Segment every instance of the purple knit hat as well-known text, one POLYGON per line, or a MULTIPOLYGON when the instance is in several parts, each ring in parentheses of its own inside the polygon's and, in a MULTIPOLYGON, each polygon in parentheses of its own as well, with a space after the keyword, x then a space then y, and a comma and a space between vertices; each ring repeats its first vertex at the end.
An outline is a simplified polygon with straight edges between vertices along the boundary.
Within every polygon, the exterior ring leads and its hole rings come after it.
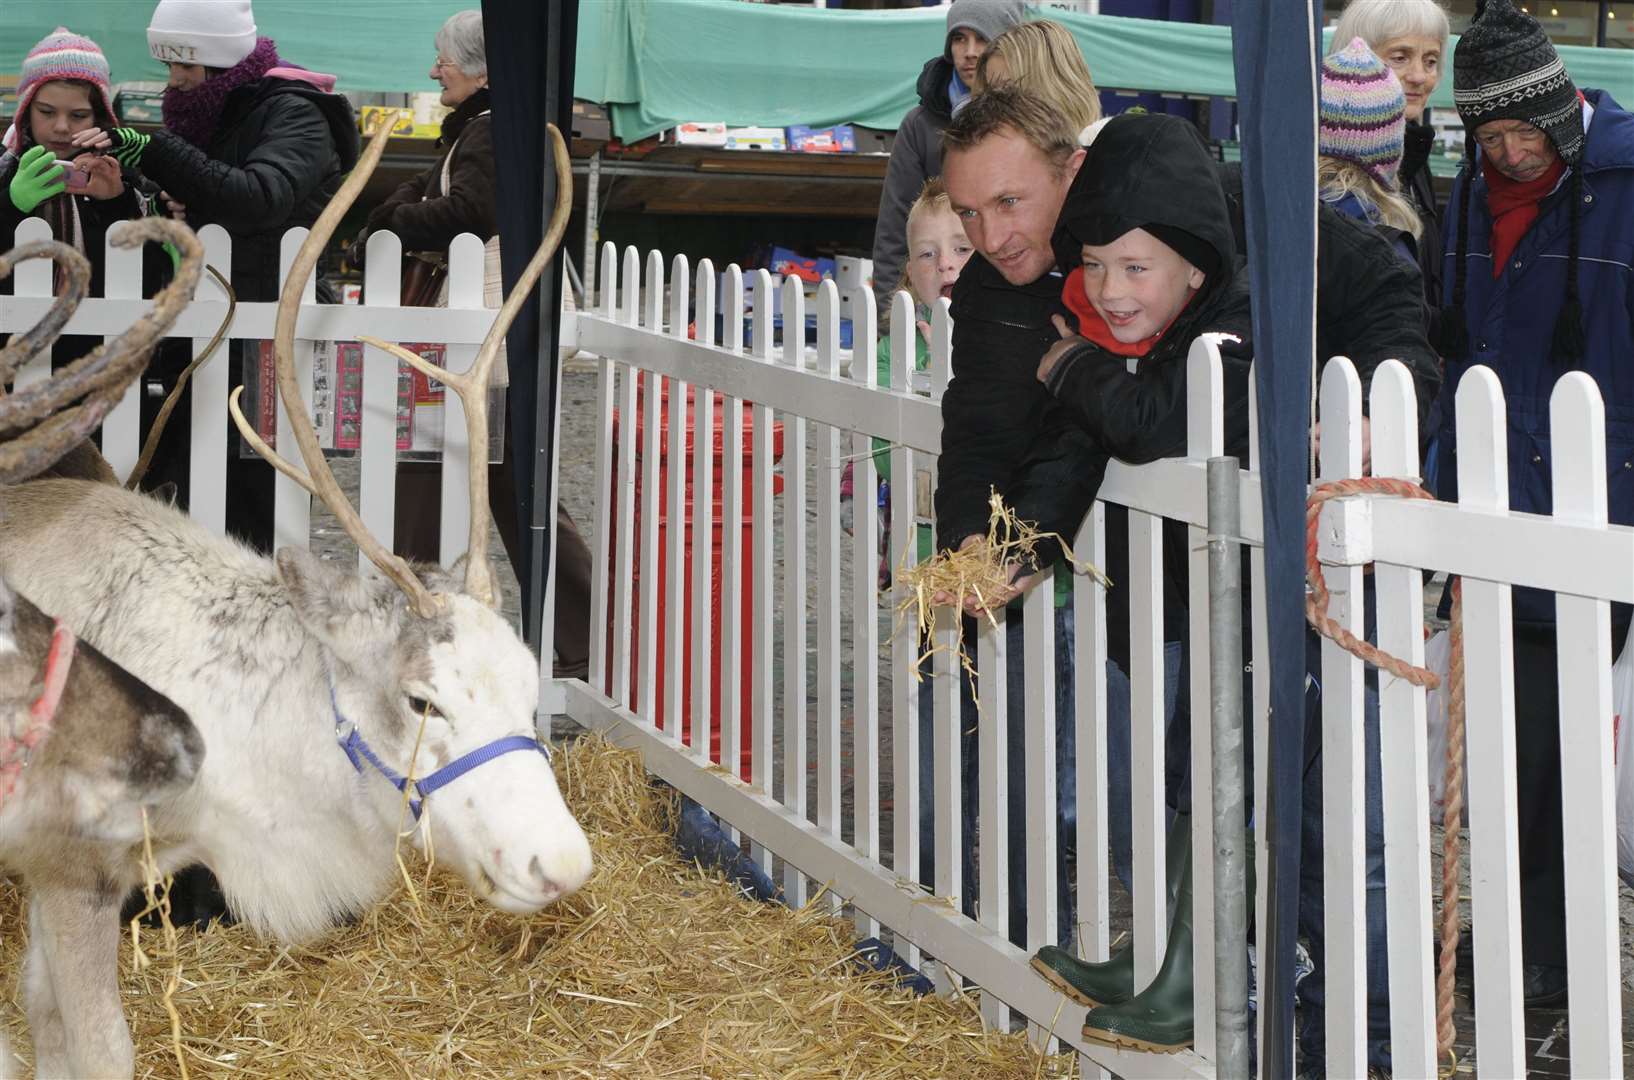
POLYGON ((1319 154, 1355 163, 1388 187, 1393 189, 1404 150, 1405 114, 1405 94, 1396 76, 1358 36, 1343 50, 1329 54, 1323 61, 1320 91, 1319 154))
POLYGON ((114 117, 111 101, 109 65, 102 51, 93 41, 59 26, 31 50, 22 63, 17 90, 18 105, 16 122, 6 131, 3 142, 7 149, 19 153, 23 141, 18 124, 25 122, 34 96, 43 85, 53 81, 72 79, 89 83, 94 89, 95 101, 106 117, 114 117))

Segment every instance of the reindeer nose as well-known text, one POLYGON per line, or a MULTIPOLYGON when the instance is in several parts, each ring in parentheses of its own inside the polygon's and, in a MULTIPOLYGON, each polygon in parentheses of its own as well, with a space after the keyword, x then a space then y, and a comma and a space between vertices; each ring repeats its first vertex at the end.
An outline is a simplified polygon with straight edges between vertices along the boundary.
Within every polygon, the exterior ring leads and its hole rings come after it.
POLYGON ((581 839, 578 844, 568 844, 545 860, 536 855, 530 859, 528 868, 531 878, 554 899, 577 891, 588 878, 592 869, 592 859, 588 842, 581 839))

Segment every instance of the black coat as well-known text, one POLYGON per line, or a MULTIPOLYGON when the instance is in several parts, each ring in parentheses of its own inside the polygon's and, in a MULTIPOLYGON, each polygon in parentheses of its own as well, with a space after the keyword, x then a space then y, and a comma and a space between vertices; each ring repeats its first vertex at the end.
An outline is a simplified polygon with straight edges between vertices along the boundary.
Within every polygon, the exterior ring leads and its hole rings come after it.
POLYGON ((1409 123, 1406 128, 1404 156, 1398 176, 1402 189, 1417 212, 1421 223, 1421 232, 1415 243, 1427 309, 1426 315, 1429 342, 1439 342, 1440 329, 1442 238, 1442 210, 1437 200, 1428 161, 1433 147, 1435 132, 1430 125, 1409 123))
MULTIPOLYGON (((65 193, 45 201, 27 215, 18 210, 6 194, 19 163, 17 155, 7 152, 0 156, 0 250, 12 248, 16 228, 28 217, 40 217, 51 225, 53 238, 73 246, 76 239, 69 230, 74 217, 67 212, 70 202, 76 211, 81 235, 77 238, 92 267, 90 296, 104 296, 105 247, 107 230, 118 222, 143 217, 143 210, 137 188, 138 177, 128 171, 121 171, 126 189, 114 199, 100 200, 84 195, 65 193)), ((9 296, 12 292, 12 282, 9 276, 0 280, 0 288, 9 296)))
POLYGON ((877 215, 872 254, 875 293, 880 313, 887 312, 890 299, 902 279, 906 264, 906 228, 908 212, 926 181, 941 174, 941 133, 952 120, 948 89, 954 70, 952 63, 940 55, 926 63, 916 85, 921 103, 907 111, 895 135, 877 215))
MULTIPOLYGON (((1387 359, 1395 359, 1408 366, 1416 389, 1421 445, 1432 436, 1431 413, 1441 382, 1441 362, 1428 337, 1421 273, 1401 258, 1388 239, 1373 228, 1318 203, 1317 313, 1316 344, 1320 359, 1343 355, 1354 363, 1365 394, 1370 387, 1373 372, 1387 359)), ((1220 165, 1223 183, 1232 212, 1234 235, 1240 250, 1246 250, 1241 165, 1220 165)))
POLYGON ((388 199, 368 215, 368 230, 386 229, 398 235, 407 251, 446 251, 454 237, 469 231, 485 242, 497 233, 495 164, 490 115, 482 115, 490 108, 487 88, 476 91, 444 120, 439 145, 442 149, 435 164, 416 177, 401 184, 388 199), (449 190, 446 196, 441 193, 442 171, 450 153, 454 155, 449 165, 449 190))
POLYGON ((142 172, 187 208, 187 222, 196 229, 212 223, 224 226, 233 239, 231 279, 240 300, 276 300, 281 237, 288 228, 312 225, 359 156, 360 140, 351 106, 343 96, 322 91, 303 81, 266 77, 233 90, 227 98, 220 121, 206 153, 169 130, 155 134, 141 161, 142 172))

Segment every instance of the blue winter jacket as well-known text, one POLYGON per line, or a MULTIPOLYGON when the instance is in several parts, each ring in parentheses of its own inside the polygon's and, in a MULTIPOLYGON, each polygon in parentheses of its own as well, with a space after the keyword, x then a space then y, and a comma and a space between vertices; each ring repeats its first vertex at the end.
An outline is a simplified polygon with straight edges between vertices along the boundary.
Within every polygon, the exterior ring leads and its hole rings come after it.
MULTIPOLYGON (((1464 309, 1469 348, 1465 357, 1448 358, 1442 387, 1443 451, 1437 478, 1440 497, 1457 499, 1457 450, 1454 394, 1464 372, 1478 363, 1493 370, 1501 382, 1508 413, 1508 472, 1511 509, 1542 514, 1552 513, 1549 399, 1556 380, 1572 369, 1584 370, 1595 379, 1605 403, 1609 520, 1634 525, 1634 118, 1604 91, 1586 90, 1583 95, 1592 109, 1582 161, 1578 280, 1587 352, 1575 364, 1552 356, 1553 331, 1565 295, 1572 185, 1569 172, 1542 203, 1539 216, 1516 247, 1499 276, 1493 278, 1486 180, 1466 167, 1457 178, 1448 207, 1442 287, 1450 305, 1456 282, 1458 217, 1463 184, 1473 183, 1467 219, 1466 294, 1464 309)), ((1553 594, 1518 588, 1514 594, 1515 619, 1537 625, 1554 623, 1553 594)))

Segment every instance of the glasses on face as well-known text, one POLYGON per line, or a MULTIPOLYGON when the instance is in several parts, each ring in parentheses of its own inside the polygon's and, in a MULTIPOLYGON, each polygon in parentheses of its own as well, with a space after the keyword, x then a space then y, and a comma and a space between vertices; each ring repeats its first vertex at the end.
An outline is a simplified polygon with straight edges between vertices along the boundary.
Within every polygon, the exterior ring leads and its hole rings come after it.
POLYGON ((433 70, 442 69, 447 69, 452 70, 456 67, 455 63, 440 56, 437 56, 434 61, 433 70))

